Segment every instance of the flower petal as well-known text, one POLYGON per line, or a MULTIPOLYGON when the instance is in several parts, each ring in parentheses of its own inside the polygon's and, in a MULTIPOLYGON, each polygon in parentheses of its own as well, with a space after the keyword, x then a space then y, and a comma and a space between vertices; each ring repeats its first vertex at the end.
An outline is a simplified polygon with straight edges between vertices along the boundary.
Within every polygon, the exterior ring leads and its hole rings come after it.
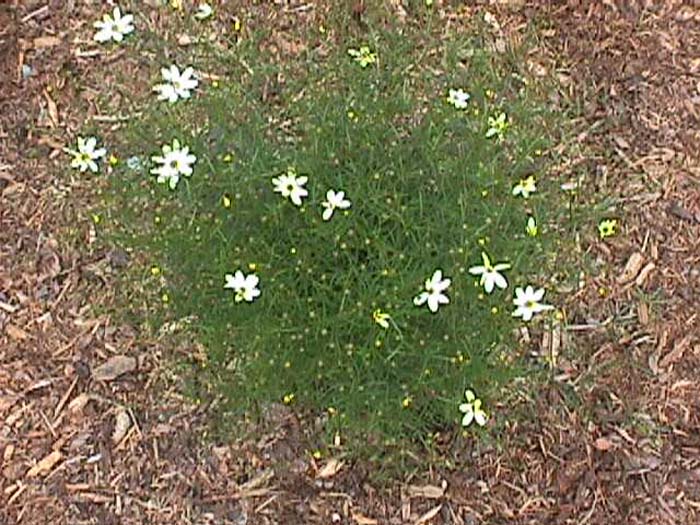
POLYGON ((468 269, 468 272, 473 275, 480 275, 486 272, 486 268, 483 266, 475 266, 468 269))
POLYGON ((446 290, 451 284, 451 279, 448 278, 434 284, 433 288, 435 292, 442 292, 446 290))
POLYGON ((429 309, 432 313, 436 313, 438 311, 440 302, 439 299, 440 296, 433 295, 429 295, 427 300, 429 309))
POLYGON ((507 281, 504 276, 497 272, 493 272, 492 276, 493 278, 493 282, 501 289, 506 289, 508 285, 507 281))
POLYGON ((527 309, 525 307, 521 306, 517 306, 517 307, 513 312, 511 315, 514 317, 523 317, 527 309))
POLYGON ((533 312, 536 313, 540 313, 545 311, 549 311, 554 309, 555 308, 551 305, 536 303, 532 308, 533 312))
POLYGON ((415 297, 414 297, 413 301, 414 305, 418 306, 422 306, 428 299, 429 295, 427 292, 422 292, 422 293, 415 297))

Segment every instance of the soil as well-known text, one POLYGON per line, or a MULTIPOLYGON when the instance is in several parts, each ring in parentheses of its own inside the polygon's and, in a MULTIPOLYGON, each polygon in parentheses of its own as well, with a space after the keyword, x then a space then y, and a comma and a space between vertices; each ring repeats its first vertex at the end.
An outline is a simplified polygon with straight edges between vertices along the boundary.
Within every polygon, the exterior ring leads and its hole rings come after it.
POLYGON ((577 121, 579 150, 569 148, 558 171, 563 180, 581 177, 599 193, 584 203, 608 194, 621 221, 621 233, 608 241, 582 239, 583 255, 601 269, 573 299, 566 349, 552 379, 528 406, 533 416, 509 427, 499 448, 475 448, 464 469, 430 467, 390 486, 373 484, 366 467, 307 457, 294 416, 278 406, 274 425, 253 441, 216 444, 206 438, 211 403, 196 405, 178 395, 179 384, 167 365, 168 349, 143 339, 135 326, 116 322, 107 312, 115 300, 115 279, 130 261, 123 253, 91 248, 92 223, 79 209, 89 193, 55 177, 63 148, 87 116, 96 114, 95 93, 78 93, 71 87, 71 75, 90 74, 97 62, 84 52, 95 5, 76 7, 74 1, 0 1, 0 427, 0 524, 286 523, 606 524, 700 524, 700 431, 698 372, 700 365, 700 9, 696 1, 507 2, 464 8, 473 17, 489 9, 501 23, 504 38, 519 39, 535 19, 539 45, 530 56, 532 67, 559 77, 558 103, 564 108, 582 100, 584 116, 577 121), (571 404, 573 391, 582 405, 571 404))

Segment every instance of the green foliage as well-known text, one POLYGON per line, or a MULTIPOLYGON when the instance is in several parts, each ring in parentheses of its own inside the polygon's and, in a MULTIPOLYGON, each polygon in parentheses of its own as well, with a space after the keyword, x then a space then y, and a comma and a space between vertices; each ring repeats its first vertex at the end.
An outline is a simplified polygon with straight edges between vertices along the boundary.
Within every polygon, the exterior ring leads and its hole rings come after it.
POLYGON ((161 271, 142 270, 152 294, 146 294, 154 325, 185 318, 207 352, 207 363, 197 373, 204 384, 225 395, 230 413, 251 415, 285 399, 295 408, 320 417, 327 431, 383 445, 459 424, 465 387, 477 391, 490 412, 494 395, 514 372, 512 287, 542 281, 558 233, 553 225, 566 212, 556 184, 540 179, 555 120, 526 80, 518 53, 498 55, 488 49, 478 27, 435 35, 426 13, 400 30, 370 22, 367 34, 347 29, 343 18, 329 21, 317 45, 283 61, 263 50, 266 34, 253 32, 229 49, 203 49, 201 58, 210 72, 223 76, 216 87, 203 81, 193 99, 172 105, 154 102, 124 135, 124 158, 135 154, 145 161, 141 170, 120 164, 113 178, 111 219, 119 224, 118 237, 135 251, 145 253, 161 271), (193 176, 182 180, 174 192, 150 177, 148 159, 176 137, 198 157, 193 176), (467 268, 481 264, 482 249, 495 261, 510 261, 509 288, 486 295, 467 268), (437 267, 453 281, 447 293, 451 302, 434 313, 412 302, 437 267), (271 180, 291 167, 308 178, 309 195, 300 209, 274 192, 271 180), (259 275, 261 296, 252 303, 235 303, 232 291, 224 289, 224 275, 238 270, 259 275), (328 189, 344 190, 353 207, 323 222, 320 205, 328 189), (538 191, 527 200, 511 195, 512 186, 531 173, 537 178, 538 191), (502 139, 486 138, 490 118, 505 112, 509 126, 502 139), (466 110, 458 110, 445 101, 450 88, 463 88, 472 95, 466 110), (361 67, 347 52, 365 45, 378 54, 376 63, 361 67), (540 234, 533 238, 524 233, 528 215, 537 217, 540 234), (378 308, 392 317, 388 330, 374 322, 372 313, 378 308))

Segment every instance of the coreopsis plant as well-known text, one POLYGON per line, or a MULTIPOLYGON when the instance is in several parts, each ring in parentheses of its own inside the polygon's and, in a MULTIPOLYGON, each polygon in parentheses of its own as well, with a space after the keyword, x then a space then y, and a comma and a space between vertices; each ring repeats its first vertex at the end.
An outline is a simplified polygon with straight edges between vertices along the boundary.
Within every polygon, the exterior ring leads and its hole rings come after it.
POLYGON ((98 29, 93 38, 96 41, 102 43, 113 41, 118 43, 123 41, 124 37, 134 31, 134 27, 133 23, 134 19, 133 15, 129 14, 122 15, 121 11, 119 7, 114 7, 112 14, 104 14, 102 20, 97 21, 93 24, 94 28, 98 29))
POLYGON ((181 145, 178 139, 174 139, 172 144, 164 144, 162 147, 162 155, 156 155, 151 157, 151 161, 159 165, 151 169, 151 174, 156 175, 158 183, 167 183, 172 191, 176 189, 181 176, 191 177, 193 171, 193 167, 197 159, 195 155, 190 153, 189 148, 181 145))
POLYGON ((97 139, 94 137, 77 137, 77 149, 64 148, 64 151, 72 155, 71 167, 77 169, 81 172, 89 170, 96 173, 98 169, 97 161, 106 155, 106 148, 97 148, 97 139))
POLYGON ((193 67, 187 67, 181 72, 179 68, 174 64, 167 68, 162 68, 161 73, 162 77, 165 82, 154 86, 153 90, 158 94, 158 100, 162 100, 174 103, 180 100, 190 99, 191 95, 191 91, 197 88, 198 82, 193 67))
MULTIPOLYGON (((159 39, 148 38, 148 52, 168 51, 171 61, 198 60, 191 65, 225 80, 192 103, 146 109, 119 129, 118 145, 124 157, 106 180, 116 191, 104 192, 113 202, 114 228, 123 228, 123 242, 140 254, 151 250, 165 273, 149 275, 148 323, 199 315, 193 336, 205 347, 210 368, 196 370, 198 385, 222 397, 223 422, 252 421, 272 404, 285 403, 289 410, 318 419, 318 428, 337 446, 336 435, 350 455, 367 447, 404 449, 452 423, 475 426, 488 420, 479 399, 462 388, 471 385, 486 399, 512 377, 519 353, 504 354, 516 345, 513 327, 549 307, 535 289, 504 295, 497 291, 550 276, 558 288, 560 273, 551 255, 559 227, 532 241, 524 230, 529 214, 556 226, 562 192, 524 203, 510 194, 515 182, 506 175, 531 164, 531 153, 551 146, 547 132, 561 128, 549 120, 549 108, 529 100, 530 86, 513 90, 510 63, 499 65, 501 57, 479 46, 472 50, 466 82, 463 58, 473 39, 441 32, 439 38, 414 23, 387 32, 374 21, 391 24, 390 18, 377 17, 381 2, 367 11, 368 37, 381 46, 382 60, 365 42, 347 43, 357 33, 333 25, 344 17, 329 16, 341 4, 330 2, 317 36, 326 52, 285 53, 284 61, 271 48, 264 31, 242 31, 237 19, 222 20, 220 39, 196 38, 202 45, 172 49, 159 39), (175 192, 143 183, 146 171, 175 192), (144 156, 142 145, 165 133, 165 139, 144 156), (140 155, 144 166, 134 171, 128 155, 140 155), (509 108, 500 121, 496 92, 509 108), (492 139, 508 138, 497 145, 483 136, 490 125, 492 139), (493 91, 470 98, 467 88, 493 91), (518 123, 517 133, 505 133, 510 120, 518 123), (472 243, 481 247, 467 257, 472 243)), ((194 69, 172 69, 168 60, 157 90, 161 99, 175 102, 197 95, 194 69)), ((204 29, 212 14, 186 1, 187 19, 162 9, 159 15, 204 29)), ((517 197, 532 194, 527 179, 517 197)), ((537 181, 541 192, 555 185, 537 181)), ((546 155, 540 173, 548 174, 546 155)))

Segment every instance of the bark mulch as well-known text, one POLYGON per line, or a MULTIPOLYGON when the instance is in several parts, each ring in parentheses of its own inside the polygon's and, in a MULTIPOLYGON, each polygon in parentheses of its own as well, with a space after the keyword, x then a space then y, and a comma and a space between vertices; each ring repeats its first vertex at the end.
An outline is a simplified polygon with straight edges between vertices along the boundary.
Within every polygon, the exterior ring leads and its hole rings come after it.
MULTIPOLYGON (((700 168, 698 161, 700 83, 700 8, 688 2, 505 2, 489 7, 503 25, 504 37, 520 37, 526 21, 549 20, 538 28, 539 48, 529 56, 532 66, 560 77, 559 103, 584 100, 579 139, 581 155, 565 158, 560 168, 562 179, 585 177, 586 186, 609 196, 622 233, 605 244, 592 237, 581 240, 585 257, 595 269, 574 304, 564 339, 549 333, 546 343, 562 345, 552 380, 534 397, 520 403, 532 415, 509 426, 498 447, 481 446, 455 451, 444 445, 445 457, 458 456, 463 468, 431 467, 387 488, 371 484, 365 467, 306 456, 299 421, 279 407, 273 425, 252 442, 213 444, 206 437, 209 405, 193 405, 178 395, 179 384, 161 353, 160 341, 144 341, 135 327, 107 314, 114 301, 116 277, 131 263, 126 253, 92 248, 91 221, 81 210, 82 192, 56 176, 57 157, 87 114, 96 114, 95 93, 75 92, 70 79, 90 71, 89 43, 77 39, 96 7, 76 7, 74 2, 0 2, 0 436, 0 524, 289 523, 602 524, 691 524, 700 522, 700 445, 698 417, 700 348, 700 168)), ((463 11, 481 17, 484 5, 463 11)))

